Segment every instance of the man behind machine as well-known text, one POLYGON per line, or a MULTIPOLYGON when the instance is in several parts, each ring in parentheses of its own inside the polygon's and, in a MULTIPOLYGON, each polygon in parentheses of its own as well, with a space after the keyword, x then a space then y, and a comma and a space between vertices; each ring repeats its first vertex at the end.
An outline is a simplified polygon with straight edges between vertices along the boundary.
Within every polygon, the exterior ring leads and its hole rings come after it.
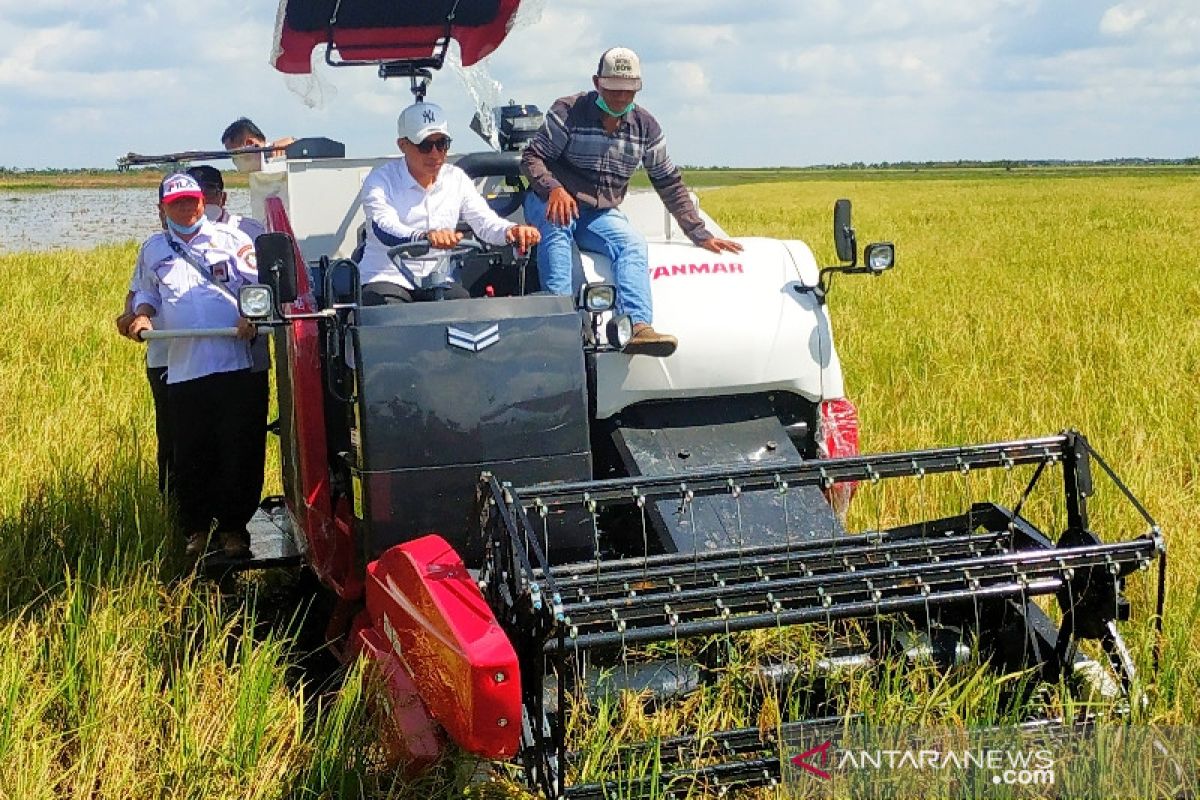
POLYGON ((537 260, 542 289, 561 295, 572 295, 573 244, 608 255, 611 260, 618 291, 617 311, 632 317, 633 335, 624 352, 663 357, 675 352, 677 339, 652 329, 652 305, 646 241, 618 209, 636 167, 644 166, 657 193, 691 242, 712 252, 741 252, 741 244, 714 236, 705 227, 677 169, 668 156, 662 131, 655 117, 632 101, 642 86, 640 63, 634 51, 617 47, 603 53, 593 83, 596 90, 558 99, 551 107, 543 125, 524 152, 521 170, 532 183, 525 202, 525 218, 539 229, 542 239, 537 260))
POLYGON ((177 173, 163 180, 158 194, 167 229, 150 237, 141 248, 135 278, 134 318, 128 326, 128 335, 139 342, 142 331, 237 327, 237 337, 193 337, 169 339, 166 378, 178 508, 189 556, 199 557, 206 551, 214 526, 226 557, 239 558, 250 556, 247 526, 258 505, 263 485, 268 382, 265 364, 255 366, 251 346, 256 330, 238 311, 236 296, 241 286, 258 281, 251 242, 238 231, 205 219, 203 191, 191 176, 177 173))
POLYGON ((264 153, 248 153, 232 156, 233 163, 239 172, 251 172, 260 170, 264 161, 283 157, 285 147, 296 140, 290 136, 269 143, 261 129, 246 117, 240 117, 229 125, 222 133, 221 140, 226 150, 231 151, 247 148, 260 148, 269 146, 277 148, 264 159, 264 153))
MULTIPOLYGON (((464 238, 457 229, 460 219, 466 221, 481 240, 491 245, 514 244, 522 254, 541 239, 536 227, 515 224, 497 215, 488 205, 465 172, 445 162, 450 145, 449 128, 440 106, 418 101, 399 114, 397 145, 404 157, 373 168, 364 181, 361 194, 366 223, 366 242, 359 267, 363 288, 363 305, 379 305, 435 299, 434 290, 417 285, 435 267, 430 259, 405 259, 402 268, 392 263, 386 252, 397 245, 424 240, 434 249, 452 249, 464 238)), ((470 294, 458 283, 442 289, 444 299, 466 299, 470 294)))
POLYGON ((203 192, 205 204, 204 213, 210 221, 235 227, 244 233, 252 242, 265 232, 264 226, 255 219, 231 213, 226 207, 228 196, 224 188, 224 182, 220 171, 210 165, 199 165, 188 168, 187 174, 194 178, 203 192))

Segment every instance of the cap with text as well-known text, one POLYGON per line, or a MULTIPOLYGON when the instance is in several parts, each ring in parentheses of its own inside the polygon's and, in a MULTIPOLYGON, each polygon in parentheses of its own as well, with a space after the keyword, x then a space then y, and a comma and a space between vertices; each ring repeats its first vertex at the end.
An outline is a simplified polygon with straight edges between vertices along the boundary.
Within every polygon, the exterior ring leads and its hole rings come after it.
POLYGON ((642 87, 642 79, 639 56, 631 50, 623 47, 615 47, 603 52, 599 62, 596 75, 599 88, 614 91, 639 91, 642 87))
POLYGON ((399 137, 407 139, 415 144, 420 144, 431 135, 439 133, 449 136, 449 128, 443 111, 440 106, 430 103, 418 102, 404 109, 398 119, 398 131, 399 137))
POLYGON ((159 194, 160 202, 168 204, 180 199, 187 198, 203 199, 203 193, 200 186, 194 178, 187 174, 180 173, 167 176, 160 185, 159 194))

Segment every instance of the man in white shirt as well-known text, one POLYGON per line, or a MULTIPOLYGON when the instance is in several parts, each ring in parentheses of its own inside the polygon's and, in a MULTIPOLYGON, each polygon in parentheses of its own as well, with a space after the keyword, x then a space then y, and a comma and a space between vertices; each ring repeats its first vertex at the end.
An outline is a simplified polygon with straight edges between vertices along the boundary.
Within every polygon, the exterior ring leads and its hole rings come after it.
MULTIPOLYGON (((419 102, 405 109, 399 116, 397 145, 404 157, 374 168, 364 180, 361 197, 366 220, 366 241, 359 269, 363 287, 363 305, 378 305, 435 299, 435 290, 418 285, 436 266, 432 259, 405 259, 400 268, 387 257, 388 249, 408 242, 425 241, 434 249, 452 249, 464 238, 456 229, 461 219, 467 222, 481 241, 494 245, 514 244, 522 254, 540 241, 540 235, 534 226, 515 224, 497 215, 487 204, 469 177, 461 170, 445 162, 450 144, 449 129, 441 108, 435 104, 419 102)), ((441 294, 446 299, 465 299, 470 295, 461 285, 453 284, 441 294)))
POLYGON ((204 214, 204 197, 198 183, 188 174, 174 174, 162 181, 159 197, 167 229, 150 237, 141 248, 135 275, 134 314, 126 335, 140 342, 142 331, 237 327, 237 337, 187 337, 168 340, 166 381, 176 485, 174 493, 190 557, 204 554, 214 528, 227 558, 250 556, 246 526, 258 506, 263 485, 268 384, 266 361, 253 358, 255 327, 239 314, 236 297, 241 286, 258 281, 252 243, 238 230, 208 221, 204 214))

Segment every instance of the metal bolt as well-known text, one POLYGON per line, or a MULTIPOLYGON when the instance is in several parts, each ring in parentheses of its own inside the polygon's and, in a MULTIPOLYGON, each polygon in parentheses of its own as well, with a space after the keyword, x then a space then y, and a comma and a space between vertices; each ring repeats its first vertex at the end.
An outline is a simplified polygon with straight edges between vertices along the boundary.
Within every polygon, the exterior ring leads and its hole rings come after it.
POLYGON ((502 728, 508 726, 508 720, 505 718, 499 718, 497 721, 497 725, 502 728))
POLYGON ((493 677, 494 682, 498 684, 505 682, 507 678, 506 674, 502 672, 496 672, 493 677))
POLYGON ((775 451, 778 447, 777 443, 773 440, 768 440, 766 444, 766 449, 769 451, 775 451))

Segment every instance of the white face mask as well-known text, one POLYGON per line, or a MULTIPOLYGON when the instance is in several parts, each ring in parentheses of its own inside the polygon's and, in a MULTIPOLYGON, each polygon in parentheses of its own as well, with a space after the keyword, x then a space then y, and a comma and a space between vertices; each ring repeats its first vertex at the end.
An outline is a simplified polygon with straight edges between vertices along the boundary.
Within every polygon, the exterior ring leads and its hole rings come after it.
POLYGON ((231 157, 236 169, 240 172, 253 172, 262 170, 263 160, 263 153, 249 153, 247 154, 234 155, 231 157))
POLYGON ((224 208, 216 204, 208 203, 205 205, 204 214, 210 221, 218 221, 222 216, 224 212, 224 208))

